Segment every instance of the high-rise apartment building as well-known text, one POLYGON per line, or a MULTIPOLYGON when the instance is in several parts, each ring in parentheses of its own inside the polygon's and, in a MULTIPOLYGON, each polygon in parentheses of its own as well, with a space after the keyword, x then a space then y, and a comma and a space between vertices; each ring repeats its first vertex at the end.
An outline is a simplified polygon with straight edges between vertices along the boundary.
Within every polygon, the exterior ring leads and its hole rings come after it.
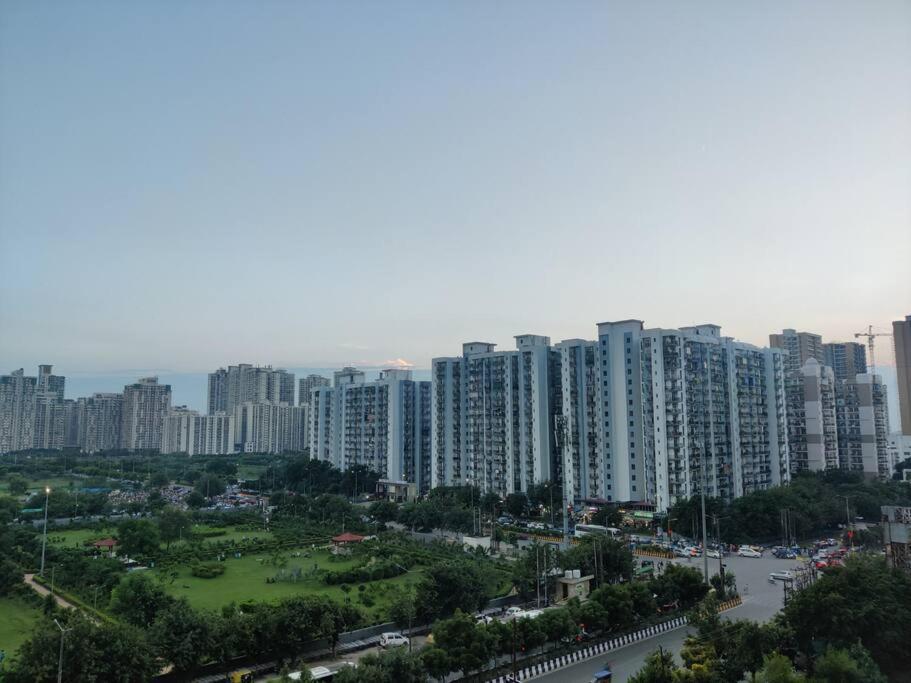
POLYGON ((832 369, 819 363, 815 358, 810 358, 801 369, 799 386, 796 395, 800 401, 794 402, 789 401, 788 411, 790 453, 794 470, 820 471, 839 468, 836 399, 836 382, 832 369))
POLYGON ((866 348, 863 344, 853 342, 824 343, 825 364, 833 369, 836 382, 851 380, 858 374, 863 374, 867 373, 866 348))
POLYGON ((36 377, 26 377, 22 368, 0 377, 0 453, 4 453, 32 448, 34 443, 34 428, 36 403, 37 381, 36 377))
POLYGON ((777 349, 762 349, 721 336, 718 326, 706 325, 676 329, 645 329, 640 320, 599 323, 597 340, 570 339, 551 347, 546 337, 518 337, 517 351, 497 352, 490 343, 466 343, 461 357, 433 359, 433 468, 435 485, 469 483, 501 493, 524 490, 528 483, 549 478, 561 480, 568 500, 639 501, 663 509, 700 491, 729 499, 787 481, 790 475, 785 392, 785 354, 777 349), (522 367, 537 368, 526 374, 527 382, 517 370, 522 367))
POLYGON ((208 413, 224 412, 231 414, 237 406, 249 402, 294 405, 294 375, 282 369, 274 369, 270 366, 258 367, 247 364, 241 364, 220 369, 209 374, 208 387, 208 413))
POLYGON ((825 351, 821 335, 807 332, 798 332, 793 329, 786 329, 780 334, 770 334, 770 347, 779 348, 789 352, 786 361, 786 369, 791 372, 799 373, 800 369, 812 358, 821 364, 826 364, 825 351))
POLYGON ((163 424, 170 410, 171 394, 171 385, 160 385, 157 377, 141 378, 137 383, 124 386, 121 431, 121 447, 129 451, 152 450, 160 450, 163 424))
POLYGON ((235 447, 238 452, 251 453, 279 453, 300 451, 306 446, 305 441, 308 406, 295 406, 284 403, 265 403, 247 402, 234 407, 234 435, 235 447))
POLYGON ((494 344, 483 342, 465 343, 461 357, 433 359, 432 418, 433 450, 431 480, 437 485, 476 485, 483 491, 504 495, 529 489, 533 484, 551 480, 562 463, 555 463, 556 457, 554 427, 562 397, 559 391, 559 352, 551 347, 549 337, 525 334, 516 337, 516 350, 496 351, 494 344))
POLYGON ((903 434, 911 436, 911 315, 906 315, 905 320, 893 321, 893 335, 895 351, 900 412, 901 430, 903 434))
POLYGON ((430 382, 413 381, 411 370, 393 369, 382 371, 378 380, 365 382, 363 372, 346 368, 335 374, 335 387, 320 386, 313 388, 310 406, 310 452, 312 458, 327 460, 344 470, 361 464, 389 479, 410 481, 423 491, 430 489, 430 382))
POLYGON ((124 398, 122 393, 96 393, 89 397, 77 398, 75 407, 78 435, 76 439, 77 444, 85 453, 92 453, 117 449, 121 447, 123 406, 124 398))
POLYGON ((177 407, 170 411, 164 422, 161 453, 185 453, 189 455, 222 455, 234 453, 236 449, 234 431, 234 417, 219 412, 214 415, 200 415, 197 411, 189 410, 184 407, 177 407))
POLYGON ((729 499, 786 481, 789 473, 785 410, 783 353, 775 349, 762 349, 721 336, 718 326, 706 325, 676 329, 644 329, 640 320, 598 324, 599 341, 568 340, 557 345, 562 354, 564 484, 569 497, 646 501, 662 510, 705 489, 708 494, 729 499))
POLYGON ((319 375, 311 374, 306 377, 300 379, 298 389, 298 404, 309 404, 311 399, 311 391, 316 388, 323 387, 327 387, 331 385, 331 379, 319 375))
POLYGON ((39 370, 37 378, 37 392, 49 392, 55 395, 59 401, 64 401, 65 377, 52 374, 53 365, 39 365, 39 370))
POLYGON ((838 441, 839 467, 874 477, 889 478, 893 468, 889 455, 889 424, 886 387, 879 375, 860 374, 836 385, 836 418, 838 441))

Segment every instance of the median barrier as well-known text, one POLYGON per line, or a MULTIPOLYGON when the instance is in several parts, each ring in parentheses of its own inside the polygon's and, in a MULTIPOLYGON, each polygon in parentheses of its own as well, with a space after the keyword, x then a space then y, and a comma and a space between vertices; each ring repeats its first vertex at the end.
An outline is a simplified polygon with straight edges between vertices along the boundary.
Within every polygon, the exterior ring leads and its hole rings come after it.
MULTIPOLYGON (((640 630, 632 633, 623 635, 582 649, 522 668, 517 671, 517 677, 519 681, 525 681, 547 672, 551 672, 582 661, 596 657, 634 642, 640 641, 679 627, 686 625, 688 617, 682 616, 640 630)), ((492 679, 488 679, 488 683, 508 683, 511 674, 505 674, 492 679)))

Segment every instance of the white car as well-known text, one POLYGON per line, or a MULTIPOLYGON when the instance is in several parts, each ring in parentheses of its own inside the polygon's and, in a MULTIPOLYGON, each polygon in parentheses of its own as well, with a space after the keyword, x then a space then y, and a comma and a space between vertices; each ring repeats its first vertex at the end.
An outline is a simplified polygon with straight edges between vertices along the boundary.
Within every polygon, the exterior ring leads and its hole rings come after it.
POLYGON ((707 551, 707 556, 710 558, 716 559, 720 559, 721 556, 719 551, 716 549, 711 549, 707 551))
POLYGON ((409 639, 400 633, 392 632, 382 633, 379 642, 380 647, 385 648, 406 646, 410 643, 409 639))
POLYGON ((738 551, 737 555, 741 557, 756 558, 761 558, 761 553, 749 546, 741 546, 738 551))
POLYGON ((788 581, 793 580, 794 576, 792 572, 788 571, 774 571, 769 574, 770 581, 777 581, 775 580, 788 581))

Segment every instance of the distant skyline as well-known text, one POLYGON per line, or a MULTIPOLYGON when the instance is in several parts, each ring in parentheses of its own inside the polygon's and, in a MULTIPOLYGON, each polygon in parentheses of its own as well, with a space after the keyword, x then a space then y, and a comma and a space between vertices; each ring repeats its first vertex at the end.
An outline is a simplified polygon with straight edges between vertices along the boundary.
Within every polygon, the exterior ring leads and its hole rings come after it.
MULTIPOLYGON (((766 346, 769 333, 790 327, 822 334, 826 341, 849 341, 869 323, 883 331, 911 310, 911 2, 617 2, 377 3, 245 1, 10 2, 0 10, 0 372, 52 362, 62 373, 113 376, 132 368, 164 368, 180 376, 240 362, 305 367, 412 365, 427 369, 433 356, 458 354, 462 341, 480 338, 511 349, 513 334, 593 338, 597 321, 639 317, 651 328, 715 322, 727 336, 766 346)), ((890 339, 879 339, 878 366, 893 363, 890 339)))

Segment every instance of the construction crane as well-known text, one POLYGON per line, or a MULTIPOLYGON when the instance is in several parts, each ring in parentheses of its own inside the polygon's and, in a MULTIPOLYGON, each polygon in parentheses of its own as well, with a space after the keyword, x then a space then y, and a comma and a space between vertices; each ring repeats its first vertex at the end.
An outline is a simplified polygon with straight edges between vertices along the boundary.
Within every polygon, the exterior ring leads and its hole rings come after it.
POLYGON ((863 337, 867 339, 868 350, 869 348, 871 374, 875 374, 876 370, 874 347, 875 337, 892 337, 892 333, 878 332, 873 332, 873 325, 869 325, 866 331, 857 333, 854 334, 855 338, 859 338, 863 337))

